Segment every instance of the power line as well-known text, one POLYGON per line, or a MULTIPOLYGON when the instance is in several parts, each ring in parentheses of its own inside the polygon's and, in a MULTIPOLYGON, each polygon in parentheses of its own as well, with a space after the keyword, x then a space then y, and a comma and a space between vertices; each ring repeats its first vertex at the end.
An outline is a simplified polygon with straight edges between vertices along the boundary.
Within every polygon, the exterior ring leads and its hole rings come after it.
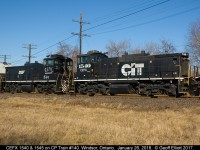
MULTIPOLYGON (((144 16, 141 16, 135 20, 139 21, 137 20, 142 20, 142 19, 151 17, 156 15, 160 15, 167 12, 168 11, 172 12, 171 11, 171 10, 176 9, 180 7, 185 6, 185 3, 181 3, 181 5, 177 6, 171 5, 167 6, 166 5, 164 10, 162 7, 159 9, 158 10, 155 15, 155 13, 148 13, 148 14, 144 16)), ((102 33, 102 30, 106 29, 107 31, 111 31, 108 29, 112 28, 110 29, 114 30, 114 27, 121 26, 127 24, 132 24, 133 22, 133 20, 129 20, 129 21, 124 22, 126 21, 124 21, 121 23, 114 25, 101 29, 100 29, 102 33)), ((95 33, 91 35, 96 35, 96 33, 95 33)), ((190 3, 191 5, 191 2, 190 3)))
MULTIPOLYGON (((115 19, 113 19, 109 21, 103 23, 92 27, 82 31, 82 32, 79 33, 80 36, 80 33, 96 28, 100 26, 102 26, 118 20, 125 18, 138 13, 149 9, 165 3, 170 1, 171 0, 166 0, 162 2, 160 2, 158 3, 147 7, 139 10, 132 13, 130 13, 121 17, 119 17, 115 19)), ((56 45, 60 42, 66 41, 67 40, 75 36, 76 35, 71 35, 73 36, 70 36, 67 38, 52 45, 33 54, 34 55, 41 53, 41 52, 46 50, 56 45)), ((13 62, 21 61, 22 59, 18 60, 13 62)), ((80 20, 79 23, 81 22, 80 20)))
POLYGON ((137 6, 134 2, 134 6, 121 10, 119 10, 115 12, 113 12, 109 14, 99 17, 98 17, 92 20, 95 20, 91 22, 95 23, 93 22, 99 22, 101 20, 109 19, 109 18, 117 16, 122 15, 122 13, 127 13, 131 11, 132 11, 133 8, 141 7, 142 6, 149 3, 149 2, 152 3, 152 0, 148 1, 147 3, 147 1, 144 3, 138 4, 137 6))
POLYGON ((73 37, 75 36, 73 35, 71 36, 70 36, 67 38, 56 43, 48 47, 37 52, 32 55, 34 55, 38 54, 44 51, 57 45, 61 42, 61 43, 72 38, 73 37))
MULTIPOLYGON (((95 26, 82 31, 82 32, 79 33, 79 34, 86 31, 96 28, 100 26, 102 26, 109 23, 122 19, 138 13, 146 10, 157 6, 165 3, 171 0, 167 0, 162 2, 161 2, 145 8, 134 12, 123 16, 121 17, 119 17, 115 19, 113 19, 104 23, 100 24, 95 26)), ((70 36, 67 38, 52 45, 33 54, 32 56, 33 56, 42 52, 43 51, 44 51, 56 45, 61 42, 65 41, 75 36, 76 35, 71 35, 73 36, 70 36)), ((13 62, 17 62, 22 60, 24 59, 21 59, 19 60, 13 62)))
MULTIPOLYGON (((93 18, 94 22, 98 22, 99 20, 109 19, 107 18, 113 17, 119 15, 121 15, 123 13, 130 12, 132 8, 136 8, 137 7, 145 5, 143 4, 148 4, 149 2, 152 3, 152 1, 150 0, 147 2, 146 0, 146 2, 141 4, 135 5, 135 2, 134 5, 135 6, 131 7, 121 10, 117 11, 110 14, 105 15, 100 17, 96 17, 94 20, 93 18), (97 19, 98 21, 96 21, 97 19)), ((44 44, 42 43, 47 43, 45 42, 41 43, 44 44)), ((41 44, 37 44, 40 45, 41 45, 41 44)))
POLYGON ((149 9, 157 6, 165 3, 170 1, 171 0, 167 0, 162 2, 161 2, 147 7, 134 12, 123 16, 121 17, 117 17, 119 18, 113 19, 111 20, 100 24, 93 27, 89 28, 85 30, 83 30, 83 32, 96 28, 100 26, 102 26, 115 21, 125 18, 138 13, 149 9))
POLYGON ((180 12, 170 15, 160 18, 152 20, 142 23, 134 25, 133 25, 126 27, 113 30, 102 32, 96 33, 91 35, 107 34, 106 33, 114 32, 127 29, 140 26, 145 25, 147 24, 156 22, 166 19, 180 15, 182 15, 182 14, 190 12, 195 10, 200 9, 200 7, 196 7, 191 9, 190 9, 180 12))
MULTIPOLYGON (((115 19, 113 19, 104 23, 100 24, 90 28, 84 30, 81 29, 83 28, 81 27, 83 22, 81 20, 82 18, 80 17, 80 21, 76 21, 74 22, 79 22, 80 24, 80 31, 82 30, 82 31, 83 32, 75 33, 71 36, 68 37, 68 38, 58 42, 38 52, 33 55, 35 55, 52 47, 56 45, 61 42, 65 41, 71 38, 76 35, 78 35, 81 37, 80 35, 80 33, 81 33, 83 37, 83 35, 82 33, 89 30, 96 28, 100 26, 102 26, 109 23, 125 18, 138 13, 149 9, 165 3, 171 1, 169 0, 165 0, 165 1, 155 4, 139 10, 129 14, 125 15, 121 17, 119 17, 115 19)), ((81 38, 80 39, 80 53, 82 48, 81 42, 82 44, 81 38)), ((85 35, 87 34, 84 34, 84 36, 85 35)))

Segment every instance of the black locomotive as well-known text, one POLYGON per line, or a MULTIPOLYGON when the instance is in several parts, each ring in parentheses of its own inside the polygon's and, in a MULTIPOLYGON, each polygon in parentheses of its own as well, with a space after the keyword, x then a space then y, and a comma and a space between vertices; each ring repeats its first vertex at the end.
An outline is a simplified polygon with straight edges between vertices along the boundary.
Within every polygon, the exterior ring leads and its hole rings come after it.
POLYGON ((94 95, 96 93, 100 93, 104 95, 108 94, 112 95, 119 94, 125 94, 134 93, 142 95, 153 96, 157 94, 163 94, 177 97, 183 95, 192 95, 199 96, 200 86, 198 70, 197 68, 191 69, 189 61, 189 54, 187 53, 159 54, 161 55, 150 55, 144 52, 144 51, 139 54, 126 54, 121 56, 123 57, 108 58, 105 54, 98 51, 91 51, 86 54, 78 55, 77 73, 74 79, 76 91, 82 94, 94 95))
POLYGON ((27 63, 23 66, 6 67, 5 79, 2 82, 3 90, 7 92, 35 92, 44 93, 42 92, 49 93, 63 93, 68 92, 70 91, 73 84, 73 73, 72 71, 73 63, 72 59, 68 58, 63 57, 65 56, 54 54, 56 55, 52 55, 46 56, 48 57, 43 60, 43 64, 37 62, 33 63, 27 63))

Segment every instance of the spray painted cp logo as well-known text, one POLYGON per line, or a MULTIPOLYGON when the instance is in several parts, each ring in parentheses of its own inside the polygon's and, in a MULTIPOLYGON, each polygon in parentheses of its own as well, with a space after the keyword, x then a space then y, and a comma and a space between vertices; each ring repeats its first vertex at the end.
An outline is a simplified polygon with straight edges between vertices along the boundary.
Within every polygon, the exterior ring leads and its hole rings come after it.
POLYGON ((135 64, 137 63, 131 63, 131 65, 127 64, 124 64, 121 69, 122 74, 125 76, 129 76, 129 75, 133 76, 138 75, 142 75, 142 68, 144 68, 144 63, 135 64))

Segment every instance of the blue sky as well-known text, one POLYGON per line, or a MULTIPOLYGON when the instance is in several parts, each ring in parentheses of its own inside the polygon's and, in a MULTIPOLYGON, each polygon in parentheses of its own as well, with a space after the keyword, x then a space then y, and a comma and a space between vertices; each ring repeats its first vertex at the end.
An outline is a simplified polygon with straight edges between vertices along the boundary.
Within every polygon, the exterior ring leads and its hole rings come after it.
MULTIPOLYGON (((174 43, 180 52, 184 51, 184 45, 186 45, 189 25, 193 22, 200 19, 200 0, 0 0, 0 55, 11 55, 11 59, 7 60, 14 65, 23 65, 28 60, 23 55, 28 56, 28 50, 21 47, 29 43, 37 45, 37 49, 32 49, 32 53, 36 58, 32 58, 32 62, 36 60, 40 61, 45 57, 47 53, 53 53, 57 51, 58 47, 56 43, 70 37, 72 32, 79 32, 79 24, 72 21, 72 19, 79 20, 80 11, 83 13, 83 21, 90 22, 90 24, 83 25, 84 34, 88 34, 92 36, 83 38, 83 53, 85 53, 89 50, 99 50, 105 52, 106 50, 106 44, 111 40, 117 42, 124 40, 130 40, 133 47, 141 47, 150 42, 158 42, 163 38, 168 39, 174 43)), ((77 36, 75 36, 65 41, 65 43, 72 45, 78 45, 79 41, 77 36)), ((0 61, 4 61, 1 58, 0 61)))

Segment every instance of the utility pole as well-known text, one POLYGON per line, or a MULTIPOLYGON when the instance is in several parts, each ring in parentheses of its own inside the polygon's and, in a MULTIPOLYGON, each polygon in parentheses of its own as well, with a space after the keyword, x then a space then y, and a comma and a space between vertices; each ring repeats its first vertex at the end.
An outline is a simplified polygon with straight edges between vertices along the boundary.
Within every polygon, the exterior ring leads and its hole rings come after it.
POLYGON ((0 55, 0 58, 4 58, 4 62, 6 63, 6 60, 9 59, 10 59, 10 55, 0 55))
POLYGON ((31 63, 31 59, 32 55, 31 57, 31 51, 32 49, 36 49, 36 47, 33 47, 37 45, 29 44, 25 46, 23 46, 23 48, 27 48, 28 50, 28 56, 24 56, 24 57, 28 57, 28 62, 31 63))
POLYGON ((81 32, 77 33, 72 32, 73 35, 78 35, 79 37, 79 43, 80 41, 79 45, 80 43, 80 48, 78 49, 80 49, 79 53, 81 54, 82 50, 82 36, 90 36, 86 34, 82 34, 82 24, 91 24, 88 22, 83 22, 82 19, 82 13, 80 13, 80 20, 79 21, 75 20, 71 20, 74 22, 78 22, 80 25, 80 31, 81 32))

